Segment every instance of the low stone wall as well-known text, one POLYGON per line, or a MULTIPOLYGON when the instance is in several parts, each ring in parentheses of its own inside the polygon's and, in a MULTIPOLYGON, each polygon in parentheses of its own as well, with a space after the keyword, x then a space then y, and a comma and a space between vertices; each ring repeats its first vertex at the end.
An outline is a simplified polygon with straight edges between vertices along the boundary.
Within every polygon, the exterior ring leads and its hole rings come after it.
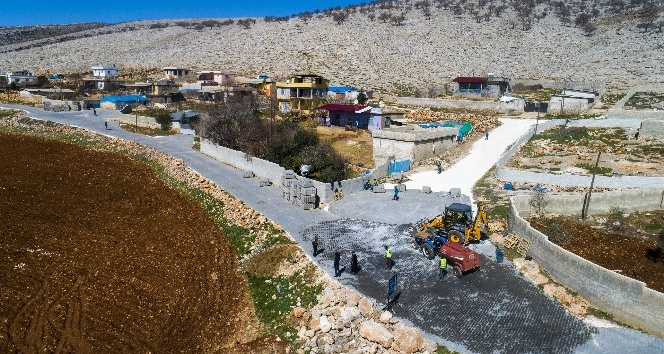
MULTIPOLYGON (((648 288, 645 284, 602 267, 574 254, 551 242, 546 235, 534 229, 524 218, 530 214, 529 196, 515 196, 510 199, 511 203, 508 221, 510 231, 531 241, 531 245, 528 253, 558 282, 579 293, 596 307, 611 314, 620 321, 645 330, 657 336, 664 337, 664 294, 648 288)), ((618 205, 628 211, 640 211, 660 209, 664 207, 662 198, 664 190, 650 190, 598 193, 592 195, 589 210, 589 214, 605 213, 613 206, 618 205)), ((583 195, 548 195, 546 213, 573 214, 580 214, 583 195)))
POLYGON ((81 111, 81 106, 80 102, 76 101, 56 100, 51 100, 44 97, 42 103, 45 111, 52 111, 56 112, 67 111, 81 111))
POLYGON ((524 103, 520 98, 511 102, 487 101, 458 100, 450 99, 419 98, 409 97, 395 97, 396 104, 400 105, 430 107, 453 108, 477 110, 490 110, 505 113, 512 113, 510 112, 520 113, 524 111, 524 103))
POLYGON ((157 123, 155 118, 151 117, 147 117, 133 114, 122 114, 120 117, 120 123, 130 125, 138 125, 138 126, 152 129, 156 129, 161 128, 161 125, 157 123))

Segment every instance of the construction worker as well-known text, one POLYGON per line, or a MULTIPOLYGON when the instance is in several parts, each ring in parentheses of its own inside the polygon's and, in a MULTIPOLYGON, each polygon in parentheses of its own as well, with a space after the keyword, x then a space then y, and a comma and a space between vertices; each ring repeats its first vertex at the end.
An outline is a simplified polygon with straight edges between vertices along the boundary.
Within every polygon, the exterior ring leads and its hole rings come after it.
POLYGON ((340 254, 337 250, 337 252, 335 252, 334 265, 335 277, 339 277, 340 275, 339 269, 340 265, 340 254))
POLYGON ((445 257, 440 257, 439 266, 439 279, 442 280, 443 280, 447 273, 446 269, 447 267, 447 261, 445 257))
POLYGON ((397 202, 399 198, 398 195, 399 192, 398 185, 395 185, 394 188, 394 193, 393 200, 397 200, 397 202))
POLYGON ((485 140, 488 140, 489 134, 489 132, 487 131, 485 131, 485 140))
POLYGON ((355 274, 359 271, 358 266, 358 259, 356 254, 355 251, 352 251, 351 258, 351 266, 350 264, 352 274, 355 274))
POLYGON ((386 268, 386 269, 391 270, 393 265, 392 260, 392 254, 387 245, 384 246, 385 250, 386 268))
POLYGON ((316 256, 318 252, 318 248, 319 242, 318 235, 315 235, 313 241, 312 239, 313 254, 314 258, 316 256))
POLYGON ((438 174, 441 174, 442 170, 442 161, 440 160, 437 161, 437 166, 438 174))

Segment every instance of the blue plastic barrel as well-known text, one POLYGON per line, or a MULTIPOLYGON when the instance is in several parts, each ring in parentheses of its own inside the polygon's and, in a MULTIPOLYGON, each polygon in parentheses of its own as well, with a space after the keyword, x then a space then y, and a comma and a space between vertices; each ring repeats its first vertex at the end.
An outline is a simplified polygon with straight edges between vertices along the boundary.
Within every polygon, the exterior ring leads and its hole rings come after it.
POLYGON ((496 257, 497 263, 503 263, 504 256, 500 249, 496 249, 496 257))

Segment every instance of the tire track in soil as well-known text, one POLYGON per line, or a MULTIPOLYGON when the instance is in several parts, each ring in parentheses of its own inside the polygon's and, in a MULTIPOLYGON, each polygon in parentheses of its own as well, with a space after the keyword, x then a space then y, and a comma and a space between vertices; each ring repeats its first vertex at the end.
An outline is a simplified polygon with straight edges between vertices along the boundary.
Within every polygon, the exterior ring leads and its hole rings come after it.
POLYGON ((80 353, 90 353, 93 349, 84 341, 80 328, 82 313, 82 300, 81 287, 82 281, 79 276, 70 287, 59 293, 54 289, 49 280, 44 280, 41 288, 19 311, 16 317, 11 321, 10 330, 10 337, 13 343, 21 352, 30 353, 49 352, 48 343, 52 341, 57 344, 53 353, 60 353, 64 351, 72 351, 80 353), (62 307, 65 313, 64 320, 57 320, 60 316, 58 307, 62 307))

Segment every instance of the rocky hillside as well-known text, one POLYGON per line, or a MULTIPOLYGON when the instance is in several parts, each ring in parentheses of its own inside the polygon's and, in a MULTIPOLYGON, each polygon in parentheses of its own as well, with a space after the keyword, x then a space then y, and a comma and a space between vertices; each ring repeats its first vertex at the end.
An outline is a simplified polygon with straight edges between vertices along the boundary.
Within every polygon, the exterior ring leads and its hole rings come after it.
POLYGON ((550 79, 562 82, 605 82, 609 88, 624 88, 639 83, 664 82, 664 37, 661 32, 662 0, 632 0, 628 3, 622 0, 603 0, 567 2, 475 0, 425 1, 386 1, 301 14, 290 18, 266 18, 221 20, 170 20, 130 22, 77 32, 77 36, 65 35, 0 46, 0 69, 11 70, 25 68, 37 71, 89 71, 94 64, 116 64, 125 69, 136 68, 146 69, 174 65, 202 69, 232 70, 245 75, 264 74, 280 76, 309 71, 327 76, 336 84, 350 84, 365 88, 401 94, 412 94, 417 87, 424 92, 443 87, 453 77, 493 73, 519 79, 550 79))

